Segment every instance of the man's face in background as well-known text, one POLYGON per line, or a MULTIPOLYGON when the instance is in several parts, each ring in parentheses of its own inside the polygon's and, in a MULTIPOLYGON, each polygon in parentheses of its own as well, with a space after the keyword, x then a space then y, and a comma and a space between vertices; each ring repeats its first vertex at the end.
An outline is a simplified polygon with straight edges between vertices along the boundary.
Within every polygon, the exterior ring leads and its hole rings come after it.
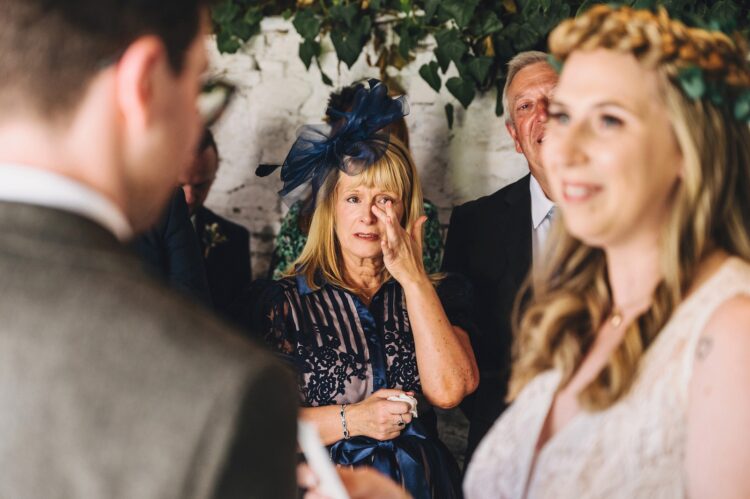
POLYGON ((531 172, 545 189, 546 179, 541 160, 541 145, 544 139, 548 104, 558 80, 558 75, 550 65, 545 62, 538 62, 525 67, 518 72, 513 79, 507 93, 508 104, 511 122, 506 124, 508 130, 514 141, 516 151, 523 154, 526 158, 531 172))
POLYGON ((197 210, 203 206, 212 185, 215 179, 218 168, 218 157, 216 149, 212 146, 208 146, 196 156, 189 167, 184 171, 180 177, 179 182, 183 190, 188 205, 190 216, 194 215, 197 210))

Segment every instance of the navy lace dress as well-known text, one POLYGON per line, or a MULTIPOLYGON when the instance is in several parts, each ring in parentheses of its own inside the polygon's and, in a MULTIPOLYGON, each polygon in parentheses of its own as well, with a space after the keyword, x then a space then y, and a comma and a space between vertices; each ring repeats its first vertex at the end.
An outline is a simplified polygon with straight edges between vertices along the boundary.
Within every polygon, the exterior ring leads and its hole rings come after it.
MULTIPOLYGON (((263 298, 263 308, 266 318, 265 339, 297 371, 302 405, 311 407, 360 402, 382 387, 416 392, 419 400, 421 390, 414 343, 402 288, 394 279, 386 282, 372 299, 369 308, 355 295, 325 282, 318 290, 312 291, 302 275, 274 282, 263 298)), ((435 412, 421 397, 418 418, 413 420, 395 440, 383 441, 361 436, 339 441, 329 447, 331 457, 336 464, 359 466, 372 466, 401 483, 416 499, 461 497, 459 469, 448 450, 437 437, 435 412)), ((438 293, 450 322, 469 331, 471 300, 466 282, 457 276, 448 275, 439 283, 438 293)))

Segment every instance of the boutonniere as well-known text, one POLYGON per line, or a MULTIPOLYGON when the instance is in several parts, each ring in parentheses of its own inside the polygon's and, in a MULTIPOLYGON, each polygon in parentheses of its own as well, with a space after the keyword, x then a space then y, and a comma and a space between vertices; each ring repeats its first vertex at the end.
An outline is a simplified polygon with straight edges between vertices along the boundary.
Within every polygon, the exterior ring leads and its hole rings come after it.
POLYGON ((218 223, 215 222, 210 224, 205 224, 203 234, 204 258, 208 258, 211 250, 219 245, 228 241, 228 239, 221 231, 218 223))

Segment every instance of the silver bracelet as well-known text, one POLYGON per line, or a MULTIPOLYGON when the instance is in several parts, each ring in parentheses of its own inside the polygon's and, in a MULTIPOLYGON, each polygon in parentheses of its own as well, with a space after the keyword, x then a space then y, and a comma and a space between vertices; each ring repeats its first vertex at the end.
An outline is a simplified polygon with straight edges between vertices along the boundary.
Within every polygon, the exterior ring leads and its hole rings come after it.
POLYGON ((350 434, 348 429, 346 420, 345 415, 345 408, 346 408, 348 404, 341 404, 340 413, 341 422, 343 431, 343 435, 346 440, 350 439, 350 434))

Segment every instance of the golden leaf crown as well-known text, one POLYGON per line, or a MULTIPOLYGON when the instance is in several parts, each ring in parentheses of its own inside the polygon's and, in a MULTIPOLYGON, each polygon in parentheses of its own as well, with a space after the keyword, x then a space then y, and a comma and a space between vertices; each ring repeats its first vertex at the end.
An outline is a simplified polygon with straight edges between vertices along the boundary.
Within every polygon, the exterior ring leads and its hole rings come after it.
POLYGON ((692 99, 708 98, 718 106, 726 102, 733 104, 735 117, 747 121, 750 117, 750 68, 748 64, 748 44, 739 33, 729 35, 721 31, 686 26, 682 21, 670 18, 666 10, 662 7, 655 11, 625 7, 614 7, 601 4, 593 7, 580 16, 562 22, 549 36, 549 45, 553 64, 560 66, 573 51, 603 48, 632 54, 647 67, 663 67, 666 72, 683 90, 692 99))

